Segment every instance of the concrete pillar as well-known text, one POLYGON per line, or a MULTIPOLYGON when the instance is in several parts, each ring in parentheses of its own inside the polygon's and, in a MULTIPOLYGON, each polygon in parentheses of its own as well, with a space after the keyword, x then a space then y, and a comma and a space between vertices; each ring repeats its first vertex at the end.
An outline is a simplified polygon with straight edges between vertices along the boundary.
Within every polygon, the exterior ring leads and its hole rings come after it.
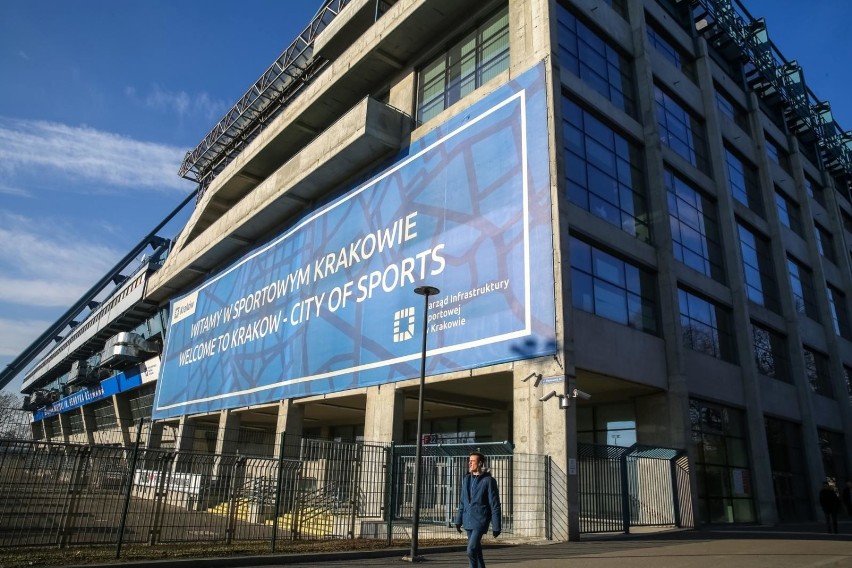
POLYGON ((375 386, 367 388, 367 394, 364 427, 364 441, 371 442, 387 443, 394 442, 401 443, 403 435, 404 394, 396 389, 393 383, 375 386))
POLYGON ((195 448, 195 440, 196 426, 194 421, 189 417, 185 415, 180 417, 179 422, 178 431, 176 437, 174 449, 178 452, 192 452, 195 448))
POLYGON ((44 426, 45 422, 43 421, 34 421, 30 423, 31 433, 33 440, 37 440, 48 441, 49 437, 46 435, 44 426))
POLYGON ((404 76, 400 77, 392 84, 389 94, 389 105, 400 110, 414 117, 416 111, 414 107, 417 96, 417 73, 410 69, 404 76))
MULTIPOLYGON (((513 467, 512 507, 514 511, 514 536, 521 537, 542 538, 546 536, 545 516, 547 508, 546 497, 548 493, 546 471, 553 471, 552 484, 568 483, 568 456, 567 447, 570 440, 566 410, 560 409, 558 397, 542 403, 539 399, 546 391, 555 390, 562 394, 564 388, 564 372, 553 364, 553 359, 539 359, 516 363, 512 379, 513 393, 513 441, 515 445, 513 467), (539 374, 544 379, 535 387, 539 374)), ((553 501, 550 505, 553 517, 567 519, 569 515, 569 503, 553 501)), ((502 492, 505 499, 509 492, 504 488, 502 492)), ((495 422, 502 422, 500 418, 495 417, 495 422)), ((557 493, 562 493, 566 488, 561 488, 557 493)), ((508 414, 505 423, 508 428, 508 414)))
POLYGON ((276 432, 277 436, 274 456, 278 458, 281 452, 280 436, 282 432, 285 432, 285 457, 298 457, 299 453, 299 441, 302 437, 304 417, 304 407, 300 405, 296 405, 292 399, 280 400, 276 432))
POLYGON ((91 405, 85 405, 79 408, 82 418, 83 428, 87 443, 91 445, 95 443, 96 424, 91 405))
POLYGON ((238 453, 239 450, 238 445, 240 422, 240 415, 234 412, 230 409, 224 409, 220 414, 215 453, 220 455, 224 454, 229 455, 238 453))
MULTIPOLYGON (((366 403, 364 429, 364 440, 369 443, 374 443, 388 444, 402 441, 405 397, 402 391, 396 389, 393 383, 368 387, 366 403)), ((379 469, 377 463, 363 464, 362 469, 366 466, 366 474, 360 477, 360 492, 365 501, 365 509, 369 511, 379 511, 385 500, 385 490, 387 469, 383 468, 379 469)), ((378 459, 379 453, 375 451, 365 451, 368 460, 378 459)))
POLYGON ((71 440, 71 429, 69 417, 68 413, 60 413, 57 415, 58 419, 61 439, 62 442, 67 443, 71 440))
POLYGON ((135 442, 135 436, 136 428, 133 422, 131 409, 128 401, 126 397, 119 394, 112 395, 112 400, 116 422, 117 431, 122 445, 126 447, 132 446, 135 442))

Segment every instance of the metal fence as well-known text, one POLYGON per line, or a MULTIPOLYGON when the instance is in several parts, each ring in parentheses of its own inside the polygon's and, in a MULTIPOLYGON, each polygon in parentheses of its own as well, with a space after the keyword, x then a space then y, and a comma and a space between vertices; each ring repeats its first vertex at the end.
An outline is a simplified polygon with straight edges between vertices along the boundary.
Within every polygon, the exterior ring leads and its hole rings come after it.
MULTIPOLYGON (((201 453, 137 447, 61 443, 27 440, 0 440, 0 547, 101 545, 154 544, 193 542, 269 541, 303 539, 368 538, 410 538, 412 458, 406 447, 284 438, 275 458, 201 453)), ((502 488, 504 533, 543 537, 549 508, 541 489, 549 460, 544 456, 513 455, 508 446, 501 454, 476 445, 490 454, 493 474, 502 488)), ((460 485, 471 445, 451 448, 428 447, 424 461, 424 516, 421 522, 421 538, 462 538, 453 527, 460 485)))
POLYGON ((635 445, 630 447, 578 444, 579 459, 580 533, 607 532, 629 532, 631 527, 642 526, 694 526, 689 486, 688 460, 683 450, 635 445))
MULTIPOLYGON (((363 538, 382 539, 411 538, 414 447, 282 437, 272 457, 181 451, 141 446, 82 444, 13 439, 0 439, 0 547, 42 546, 115 545, 119 554, 123 544, 269 541, 273 551, 280 540, 363 538)), ((510 443, 425 445, 423 452, 420 538, 464 538, 455 532, 454 517, 470 451, 484 452, 501 492, 503 532, 516 538, 568 539, 567 476, 548 456, 513 453, 510 443)), ((581 446, 580 474, 581 532, 620 531, 639 524, 690 525, 680 512, 690 489, 684 455, 665 449, 581 446)))

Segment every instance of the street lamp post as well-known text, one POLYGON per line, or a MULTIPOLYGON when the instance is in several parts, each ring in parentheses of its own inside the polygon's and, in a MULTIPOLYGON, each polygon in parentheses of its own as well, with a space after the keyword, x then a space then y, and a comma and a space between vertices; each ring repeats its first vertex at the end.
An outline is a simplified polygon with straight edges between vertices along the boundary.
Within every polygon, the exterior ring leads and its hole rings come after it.
POLYGON ((420 505, 421 482, 422 431, 422 421, 424 409, 424 391, 426 367, 427 331, 429 297, 441 292, 438 288, 430 286, 421 286, 414 289, 415 294, 424 296, 423 327, 421 357, 421 368, 419 388, 417 422, 417 434, 414 479, 414 494, 411 545, 409 555, 402 559, 411 562, 421 561, 423 557, 418 555, 418 540, 420 505))

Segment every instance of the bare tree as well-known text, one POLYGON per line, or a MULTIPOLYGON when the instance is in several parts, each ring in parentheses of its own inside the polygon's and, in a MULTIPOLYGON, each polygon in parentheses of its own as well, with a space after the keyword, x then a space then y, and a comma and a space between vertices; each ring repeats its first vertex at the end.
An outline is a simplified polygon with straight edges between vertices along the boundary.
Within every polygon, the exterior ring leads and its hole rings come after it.
POLYGON ((0 438, 30 438, 30 414, 22 409, 22 401, 20 397, 12 393, 0 391, 0 438))

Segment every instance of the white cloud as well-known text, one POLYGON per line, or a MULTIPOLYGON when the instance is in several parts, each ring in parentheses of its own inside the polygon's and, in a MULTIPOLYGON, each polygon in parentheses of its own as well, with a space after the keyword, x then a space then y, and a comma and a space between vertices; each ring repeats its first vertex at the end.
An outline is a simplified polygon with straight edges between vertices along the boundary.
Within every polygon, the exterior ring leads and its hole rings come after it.
POLYGON ((0 318, 0 357, 16 357, 27 347, 53 323, 53 321, 26 319, 17 320, 0 318))
POLYGON ((0 117, 0 172, 10 175, 39 168, 45 168, 77 180, 84 180, 116 188, 142 188, 163 191, 188 191, 192 184, 176 175, 186 150, 177 147, 141 141, 83 126, 77 127, 52 122, 10 119, 0 117))
MULTIPOLYGON (((181 119, 189 117, 201 117, 210 122, 220 119, 229 110, 229 105, 223 101, 212 99, 208 93, 203 92, 192 95, 184 91, 168 91, 155 84, 149 93, 140 100, 146 106, 156 110, 172 112, 178 115, 181 119)), ((136 88, 127 87, 124 92, 131 98, 137 98, 136 88)))
POLYGON ((75 301, 115 263, 123 254, 105 244, 92 241, 54 220, 37 220, 0 211, 0 241, 3 245, 0 249, 0 301, 21 305, 43 307, 67 306, 75 301), (46 223, 50 225, 51 231, 43 230, 46 223))
POLYGON ((27 53, 22 50, 19 50, 18 52, 18 56, 22 59, 26 60, 30 60, 31 58, 27 53))
POLYGON ((32 197, 32 193, 22 188, 4 185, 0 185, 0 194, 9 195, 19 197, 32 197))

